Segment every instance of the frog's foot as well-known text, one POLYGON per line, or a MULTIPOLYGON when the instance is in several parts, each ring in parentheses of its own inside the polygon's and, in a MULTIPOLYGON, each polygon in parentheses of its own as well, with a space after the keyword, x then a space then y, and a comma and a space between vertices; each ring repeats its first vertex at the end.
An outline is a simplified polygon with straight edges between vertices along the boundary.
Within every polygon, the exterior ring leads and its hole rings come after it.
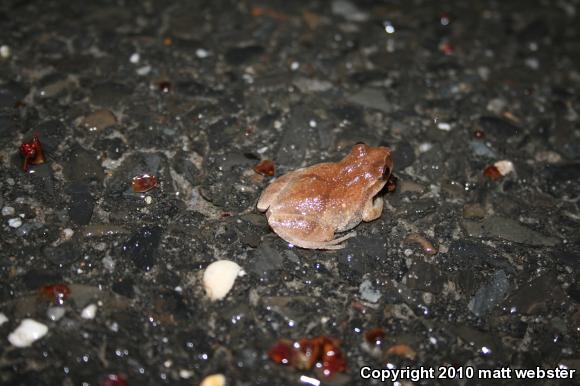
POLYGON ((381 216, 384 204, 382 197, 376 197, 367 201, 363 209, 363 215, 362 217, 363 221, 368 222, 375 220, 381 216))
POLYGON ((356 232, 350 232, 347 234, 338 238, 328 241, 310 241, 298 239, 293 236, 289 234, 285 234, 284 231, 276 231, 277 234, 283 239, 291 244, 302 248, 311 249, 336 250, 343 249, 345 245, 344 241, 352 237, 356 236, 356 232))

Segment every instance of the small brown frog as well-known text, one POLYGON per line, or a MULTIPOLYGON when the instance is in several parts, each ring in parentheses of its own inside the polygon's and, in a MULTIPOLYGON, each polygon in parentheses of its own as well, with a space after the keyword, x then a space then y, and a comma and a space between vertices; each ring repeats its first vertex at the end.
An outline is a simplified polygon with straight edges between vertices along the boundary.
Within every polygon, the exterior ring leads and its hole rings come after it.
POLYGON ((352 232, 334 239, 335 232, 342 232, 352 229, 362 221, 368 222, 380 217, 383 207, 383 198, 376 196, 386 183, 390 175, 393 165, 390 149, 385 147, 371 147, 363 143, 355 145, 345 158, 335 163, 322 163, 290 172, 278 178, 265 189, 257 204, 258 210, 265 212, 270 226, 282 238, 293 245, 310 249, 342 249, 344 240, 356 236, 356 232, 352 232))

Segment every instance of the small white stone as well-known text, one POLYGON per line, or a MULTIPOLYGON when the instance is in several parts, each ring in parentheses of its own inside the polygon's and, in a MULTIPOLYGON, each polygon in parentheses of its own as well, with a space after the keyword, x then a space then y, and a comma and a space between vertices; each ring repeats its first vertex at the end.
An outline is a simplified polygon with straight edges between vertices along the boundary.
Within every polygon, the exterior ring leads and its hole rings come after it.
POLYGON ((312 129, 313 128, 317 127, 317 122, 315 120, 311 120, 309 121, 309 125, 312 129))
POLYGON ((97 309, 97 305, 95 304, 90 304, 83 309, 81 313, 81 317, 84 319, 94 319, 96 314, 97 309))
POLYGON ((146 196, 144 200, 147 205, 149 205, 153 202, 153 198, 152 197, 148 195, 149 196, 146 196))
POLYGON ((32 319, 24 319, 20 324, 8 337, 9 342, 13 345, 17 347, 27 347, 37 340, 42 338, 49 331, 47 326, 32 319))
POLYGON ((500 173, 503 177, 504 176, 513 172, 515 168, 512 162, 508 160, 502 160, 494 163, 494 165, 500 173))
POLYGON ((451 125, 448 123, 445 122, 441 122, 437 124, 438 129, 445 131, 450 131, 451 129, 451 125))
POLYGON ((65 308, 63 307, 49 307, 47 310, 47 317, 52 321, 57 321, 59 320, 64 316, 65 312, 65 308))
POLYGON ((17 217, 13 218, 8 220, 8 225, 13 228, 17 228, 21 226, 22 225, 22 221, 21 218, 17 217))
POLYGON ((70 228, 64 228, 62 232, 62 236, 63 240, 70 240, 74 234, 74 231, 70 228))
POLYGON ((299 69, 300 65, 298 62, 292 62, 290 67, 292 71, 295 71, 299 69))
POLYGON ((140 54, 138 53, 134 53, 130 56, 129 61, 134 64, 135 64, 139 63, 140 59, 140 54))
POLYGON ((420 153, 424 153, 430 150, 433 146, 431 143, 425 142, 426 143, 421 143, 419 146, 419 151, 420 153))
POLYGON ((9 206, 6 206, 2 208, 2 215, 5 216, 12 216, 15 214, 15 210, 13 207, 9 206))
POLYGON ((198 48, 195 53, 198 58, 203 59, 208 57, 209 56, 209 52, 206 50, 202 48, 198 48))
POLYGON ((200 384, 200 386, 225 386, 226 382, 226 379, 224 375, 220 374, 213 374, 204 378, 200 384))
POLYGON ((538 70, 540 66, 540 63, 538 59, 536 58, 527 58, 525 61, 526 66, 534 70, 538 70))
POLYGON ((1 46, 0 47, 0 57, 2 57, 4 59, 8 59, 11 55, 11 48, 7 45, 3 45, 1 46))
POLYGON ((0 313, 0 326, 7 322, 9 320, 4 313, 0 313))
POLYGON ((194 372, 189 370, 182 369, 178 371, 181 378, 186 379, 187 379, 191 378, 194 374, 194 372))
POLYGON ((152 69, 151 66, 147 65, 142 67, 141 67, 136 70, 137 75, 144 76, 146 76, 151 70, 152 69))
POLYGON ((219 260, 214 262, 207 267, 203 275, 203 283, 207 296, 213 301, 219 300, 223 299, 232 288, 237 277, 243 275, 244 273, 240 266, 235 262, 227 260, 219 260))
POLYGON ((107 255, 101 261, 103 264, 104 268, 108 270, 109 271, 113 271, 115 268, 116 263, 115 262, 112 258, 111 256, 107 255))

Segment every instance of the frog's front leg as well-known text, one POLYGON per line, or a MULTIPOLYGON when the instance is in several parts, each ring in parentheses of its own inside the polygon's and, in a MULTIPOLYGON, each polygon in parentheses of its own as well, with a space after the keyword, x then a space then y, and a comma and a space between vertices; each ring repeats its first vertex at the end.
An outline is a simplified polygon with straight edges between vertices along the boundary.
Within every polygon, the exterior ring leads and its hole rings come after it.
POLYGON ((334 226, 322 223, 315 218, 314 220, 302 215, 292 214, 273 214, 268 211, 268 221, 273 230, 283 239, 292 244, 303 248, 316 249, 340 249, 344 248, 344 244, 339 244, 348 238, 356 236, 356 232, 351 232, 341 237, 334 239, 334 226))
POLYGON ((362 217, 363 221, 368 222, 372 221, 380 217, 383 209, 384 203, 382 197, 376 197, 367 201, 363 209, 363 215, 362 217))

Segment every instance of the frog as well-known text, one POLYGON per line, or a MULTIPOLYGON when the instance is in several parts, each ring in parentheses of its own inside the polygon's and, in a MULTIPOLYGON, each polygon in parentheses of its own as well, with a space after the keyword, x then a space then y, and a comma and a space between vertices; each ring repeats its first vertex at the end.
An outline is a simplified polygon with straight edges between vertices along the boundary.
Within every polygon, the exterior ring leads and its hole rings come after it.
POLYGON ((335 237, 335 233, 350 231, 362 222, 370 222, 380 217, 384 206, 383 196, 378 195, 387 182, 392 172, 393 162, 390 148, 382 146, 375 147, 362 143, 357 143, 343 159, 337 162, 325 162, 294 170, 277 178, 267 186, 258 199, 257 208, 260 212, 265 212, 268 223, 274 232, 289 244, 307 249, 336 250, 345 248, 345 240, 356 236, 356 232, 352 231, 339 237, 335 237))

